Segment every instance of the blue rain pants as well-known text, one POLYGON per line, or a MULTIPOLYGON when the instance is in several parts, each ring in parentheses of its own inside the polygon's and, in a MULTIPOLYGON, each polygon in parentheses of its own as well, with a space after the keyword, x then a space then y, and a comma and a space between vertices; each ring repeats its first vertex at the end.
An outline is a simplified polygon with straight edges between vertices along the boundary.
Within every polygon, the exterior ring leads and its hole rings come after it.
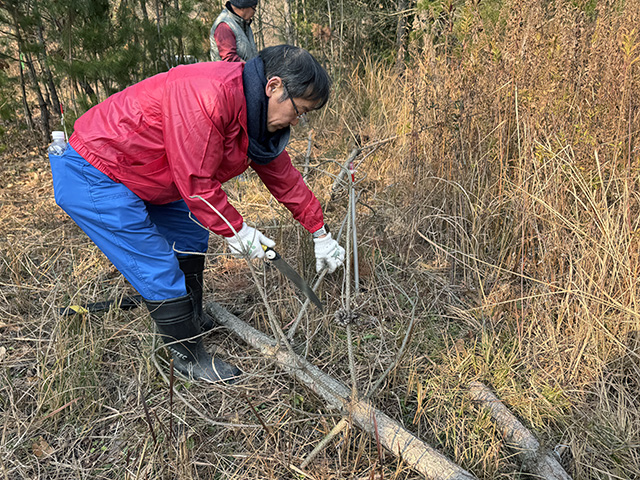
POLYGON ((125 186, 114 181, 90 164, 69 145, 62 156, 50 155, 55 198, 56 202, 92 240, 144 299, 155 301, 166 300, 186 295, 185 277, 179 267, 176 251, 205 253, 208 246, 209 232, 194 222, 189 216, 188 208, 183 200, 163 205, 154 205, 142 200, 125 186))

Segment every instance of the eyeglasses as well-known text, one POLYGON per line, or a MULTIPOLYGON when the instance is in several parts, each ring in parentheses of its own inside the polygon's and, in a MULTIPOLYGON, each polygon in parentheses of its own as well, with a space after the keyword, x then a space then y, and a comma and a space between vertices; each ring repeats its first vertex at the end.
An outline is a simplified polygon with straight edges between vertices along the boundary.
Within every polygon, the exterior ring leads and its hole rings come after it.
POLYGON ((282 82, 283 89, 290 100, 294 109, 296 116, 299 120, 301 120, 302 125, 306 125, 308 121, 307 117, 307 113, 300 113, 295 102, 294 102, 293 98, 290 94, 284 82, 282 82))

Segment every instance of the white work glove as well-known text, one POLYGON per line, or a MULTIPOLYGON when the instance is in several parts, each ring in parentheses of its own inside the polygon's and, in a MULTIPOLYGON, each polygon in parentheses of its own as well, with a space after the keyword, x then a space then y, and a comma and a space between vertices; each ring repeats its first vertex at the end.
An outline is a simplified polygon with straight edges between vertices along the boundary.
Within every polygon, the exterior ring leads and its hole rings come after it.
POLYGON ((332 238, 331 233, 327 233, 323 238, 314 238, 314 247, 316 259, 316 269, 319 274, 324 268, 328 268, 328 273, 332 273, 339 267, 343 265, 345 256, 345 250, 339 245, 337 241, 332 238))
POLYGON ((232 237, 225 237, 232 254, 236 257, 241 258, 248 254, 250 259, 261 258, 265 256, 263 245, 267 247, 274 247, 276 243, 271 239, 267 237, 258 230, 244 223, 241 229, 237 234, 232 237))

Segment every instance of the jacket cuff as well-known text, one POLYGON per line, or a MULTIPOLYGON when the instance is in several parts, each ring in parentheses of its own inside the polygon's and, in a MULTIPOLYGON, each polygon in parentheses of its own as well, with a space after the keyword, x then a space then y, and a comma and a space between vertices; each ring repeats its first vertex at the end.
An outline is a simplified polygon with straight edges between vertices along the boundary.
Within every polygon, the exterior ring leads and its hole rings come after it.
POLYGON ((318 238, 329 233, 329 229, 328 226, 324 225, 321 228, 313 232, 312 233, 313 239, 318 238))

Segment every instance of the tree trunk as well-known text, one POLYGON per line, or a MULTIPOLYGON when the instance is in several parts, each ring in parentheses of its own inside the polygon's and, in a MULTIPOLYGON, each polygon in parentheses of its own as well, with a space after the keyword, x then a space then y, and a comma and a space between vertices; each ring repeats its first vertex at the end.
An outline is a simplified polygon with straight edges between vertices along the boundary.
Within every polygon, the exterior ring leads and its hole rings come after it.
MULTIPOLYGON (((13 26, 15 30, 21 61, 23 58, 32 86, 32 88, 38 99, 41 114, 40 121, 40 128, 43 141, 48 143, 49 137, 49 113, 47 104, 42 94, 33 63, 30 57, 24 54, 25 49, 23 48, 24 42, 20 27, 19 11, 15 8, 8 10, 12 16, 13 26)), ((22 74, 22 61, 21 63, 21 76, 22 74)), ((21 80, 25 83, 22 75, 21 80)), ((26 103, 26 92, 24 92, 25 98, 26 103)))
POLYGON ((25 114, 25 119, 29 130, 34 130, 34 123, 32 115, 28 104, 26 90, 26 83, 24 74, 23 63, 21 59, 23 53, 19 53, 19 67, 21 87, 22 101, 23 107, 25 114))
POLYGON ((146 21, 150 20, 149 19, 148 13, 146 5, 146 0, 140 0, 140 6, 142 13, 143 19, 146 21))
POLYGON ((293 31, 293 22, 292 15, 291 0, 284 0, 284 7, 285 35, 286 43, 294 46, 295 42, 293 31))
MULTIPOLYGON (((146 0, 141 0, 139 2, 143 20, 146 26, 149 24, 149 17, 147 8, 146 4, 146 0)), ((149 44, 149 40, 146 34, 141 34, 142 43, 144 52, 144 58, 147 58, 148 53, 150 49, 149 44)), ((142 78, 147 78, 147 62, 145 61, 142 66, 142 78)), ((143 31, 146 31, 146 27, 143 31)))
POLYGON ((18 15, 20 15, 14 5, 7 4, 3 4, 3 6, 11 16, 11 26, 15 32, 15 37, 17 45, 21 88, 22 102, 25 115, 25 119, 28 127, 32 131, 34 128, 34 123, 32 114, 27 100, 26 81, 24 73, 23 52, 23 47, 22 37, 18 15))
POLYGON ((263 11, 261 8, 258 8, 254 17, 252 24, 252 29, 254 34, 254 38, 258 51, 262 50, 265 46, 264 32, 263 11))
POLYGON ((405 11, 408 6, 408 0, 398 0, 397 6, 398 16, 396 35, 396 69, 399 74, 403 73, 405 69, 404 56, 405 58, 405 46, 406 24, 406 18, 405 11))
MULTIPOLYGON (((162 50, 163 50, 162 46, 161 23, 160 25, 161 19, 160 0, 155 0, 156 19, 156 23, 158 40, 158 46, 157 50, 160 57, 162 54, 162 50)), ((165 58, 165 63, 168 69, 170 67, 165 58)))
MULTIPOLYGON (((334 35, 331 35, 329 44, 330 52, 330 61, 329 63, 332 69, 336 62, 334 50, 334 35)), ((330 31, 333 32, 333 24, 331 4, 331 0, 327 0, 327 7, 329 26, 330 31)), ((329 73, 335 73, 333 71, 329 73)))
MULTIPOLYGON (((186 59, 185 57, 186 53, 184 49, 184 44, 181 32, 182 30, 178 28, 177 41, 177 48, 174 60, 175 65, 179 64, 186 63, 186 59)), ((180 6, 178 0, 174 0, 174 5, 176 15, 179 19, 180 13, 180 6)))
POLYGON ((33 61, 30 56, 26 56, 28 69, 33 90, 37 95, 40 112, 40 127, 43 139, 46 143, 49 139, 50 130, 49 125, 49 121, 50 117, 49 108, 42 93, 33 61))
POLYGON ((46 44, 44 39, 43 28, 41 22, 38 26, 38 37, 42 50, 42 67, 45 74, 47 87, 50 95, 52 107, 58 116, 61 116, 61 112, 62 112, 56 86, 54 82, 52 73, 48 65, 48 59, 46 49, 46 44))
POLYGON ((78 82, 79 84, 82 88, 85 93, 89 98, 95 106, 98 102, 98 97, 95 91, 91 85, 83 79, 79 79, 78 82))

